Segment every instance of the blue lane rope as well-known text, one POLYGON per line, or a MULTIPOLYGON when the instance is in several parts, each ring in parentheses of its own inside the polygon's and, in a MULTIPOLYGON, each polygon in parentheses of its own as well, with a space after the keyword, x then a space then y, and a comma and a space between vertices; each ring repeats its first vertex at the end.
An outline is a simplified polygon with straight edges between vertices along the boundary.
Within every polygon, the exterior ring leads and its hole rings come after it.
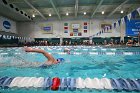
MULTIPOLYGON (((106 85, 103 84, 104 81, 101 81, 106 79, 108 78, 98 79, 99 82, 96 83, 99 83, 94 85, 94 83, 92 82, 95 78, 94 79, 90 79, 90 81, 91 82, 87 83, 86 82, 87 79, 83 79, 69 78, 71 77, 65 78, 64 77, 60 79, 60 83, 59 90, 63 90, 62 91, 69 89, 67 90, 73 91, 77 89, 83 89, 87 88, 86 86, 92 87, 90 88, 93 89, 106 89, 110 88, 115 90, 118 91, 123 91, 121 90, 130 91, 140 91, 140 79, 125 79, 121 78, 117 79, 110 78, 112 79, 107 79, 110 81, 106 82, 106 85), (79 87, 76 83, 85 84, 79 87), (107 85, 111 85, 110 87, 106 88, 105 87, 107 85), (98 88, 100 87, 104 87, 105 88, 98 88), (97 86, 100 85, 102 86, 97 86)), ((10 77, 4 76, 6 77, 0 77, 0 87, 4 89, 8 89, 10 85, 10 88, 14 88, 16 86, 18 88, 22 88, 21 86, 25 87, 26 88, 30 88, 32 87, 37 88, 39 87, 35 87, 34 84, 37 86, 38 86, 44 89, 45 90, 50 90, 51 87, 53 82, 52 80, 53 79, 49 77, 43 78, 44 77, 39 78, 41 77, 36 78, 37 81, 32 82, 30 81, 34 80, 33 77, 27 77, 25 80, 25 77, 21 77, 17 79, 19 80, 15 82, 16 77, 10 77), (28 85, 31 83, 33 83, 30 86, 28 85), (18 85, 21 84, 23 85, 18 85), (26 81, 26 85, 25 83, 26 81)))
POLYGON ((118 80, 122 88, 125 90, 131 91, 132 89, 132 88, 128 82, 127 80, 121 78, 119 79, 118 80))
POLYGON ((136 80, 131 79, 127 79, 127 80, 130 84, 132 88, 132 90, 140 91, 140 86, 136 80))
POLYGON ((62 78, 61 81, 60 90, 66 90, 67 88, 67 79, 66 78, 62 78))
POLYGON ((123 89, 117 79, 111 79, 111 84, 114 89, 120 91, 123 89))
POLYGON ((43 86, 43 89, 49 89, 52 84, 51 79, 52 78, 49 77, 45 78, 43 86))
POLYGON ((71 77, 70 82, 68 86, 69 90, 76 90, 76 79, 72 78, 71 77))
POLYGON ((9 84, 11 83, 14 78, 10 77, 8 78, 6 78, 2 85, 2 88, 6 89, 9 88, 9 84))
POLYGON ((5 77, 1 77, 0 80, 0 87, 3 87, 3 84, 8 77, 6 75, 5 77))

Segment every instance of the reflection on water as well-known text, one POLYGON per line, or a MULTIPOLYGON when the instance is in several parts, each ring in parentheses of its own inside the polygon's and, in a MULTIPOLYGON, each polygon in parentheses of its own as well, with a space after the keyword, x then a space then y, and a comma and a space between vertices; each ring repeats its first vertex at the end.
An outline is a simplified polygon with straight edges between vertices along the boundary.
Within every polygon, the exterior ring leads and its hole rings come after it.
MULTIPOLYGON (((44 61, 42 61, 47 59, 43 56, 43 55, 35 53, 26 53, 22 51, 22 49, 17 50, 13 49, 9 53, 9 50, 7 51, 4 50, 0 51, 2 53, 6 53, 4 54, 0 54, 0 65, 2 72, 0 72, 0 75, 5 75, 3 74, 12 75, 10 76, 14 75, 28 76, 48 76, 52 77, 56 76, 63 77, 92 77, 96 76, 97 77, 101 77, 105 75, 105 77, 139 77, 139 75, 140 75, 138 71, 140 70, 139 68, 140 64, 139 65, 140 59, 139 55, 130 55, 132 56, 120 55, 122 56, 117 55, 111 56, 113 55, 90 55, 89 52, 91 51, 90 49, 84 50, 83 49, 84 53, 80 55, 69 55, 65 54, 65 55, 54 53, 52 53, 56 51, 52 50, 49 50, 53 55, 55 58, 62 57, 65 59, 65 62, 48 67, 44 69, 37 67, 44 63, 44 61), (131 73, 131 76, 130 74, 124 75, 127 73, 131 73), (3 70, 7 67, 8 70, 3 70), (132 68, 137 68, 137 70, 135 69, 132 68), (7 74, 7 73, 11 73, 12 74, 7 74), (26 70, 26 74, 25 72, 26 70)), ((78 51, 79 53, 80 49, 76 48, 78 50, 73 49, 72 52, 77 51, 78 51)), ((62 50, 57 50, 57 52, 61 51, 62 53, 62 50)), ((122 51, 124 50, 120 50, 118 51, 122 51)))
MULTIPOLYGON (((14 49, 10 50, 4 49, 0 50, 0 76, 4 76, 15 77, 19 76, 24 77, 52 77, 50 78, 57 77, 61 78, 64 77, 71 77, 75 78, 79 77, 86 78, 88 77, 93 78, 95 77, 100 78, 106 77, 107 78, 120 78, 118 77, 125 78, 139 78, 140 76, 140 72, 139 74, 140 68, 140 55, 134 55, 128 56, 120 55, 122 56, 100 55, 89 55, 88 53, 92 49, 84 50, 84 54, 80 55, 58 55, 57 53, 53 53, 54 58, 63 57, 65 60, 65 62, 55 65, 45 69, 39 68, 37 67, 45 61, 42 61, 47 59, 42 57, 44 56, 38 54, 26 53, 21 50, 23 49, 14 49), (1 54, 1 53, 5 53, 6 54, 1 54)), ((14 88, 16 89, 1 89, 0 92, 5 93, 47 93, 45 92, 52 93, 56 92, 56 91, 45 90, 39 89, 27 89, 29 90, 23 89, 18 89, 14 88)), ((101 90, 103 91, 92 90, 94 91, 85 90, 77 91, 79 90, 74 91, 70 91, 66 90, 68 91, 57 91, 57 92, 62 93, 60 92, 69 93, 89 93, 93 92, 98 93, 118 93, 118 92, 111 90, 113 91, 101 90)), ((72 51, 74 52, 75 51, 80 52, 80 49, 74 47, 72 51), (77 50, 74 49, 79 49, 77 50)), ((48 50, 51 52, 54 52, 53 48, 52 50, 48 50)), ((129 93, 124 91, 123 91, 120 93, 129 93)), ((120 49, 119 49, 119 51, 125 51, 120 49)), ((136 93, 138 92, 134 92, 132 93, 136 93)))

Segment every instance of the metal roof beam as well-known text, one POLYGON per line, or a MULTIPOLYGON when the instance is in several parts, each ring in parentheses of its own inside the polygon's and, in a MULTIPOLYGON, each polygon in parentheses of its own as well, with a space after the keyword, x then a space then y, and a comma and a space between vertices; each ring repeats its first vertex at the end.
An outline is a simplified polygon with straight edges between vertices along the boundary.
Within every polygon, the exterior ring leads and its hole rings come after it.
MULTIPOLYGON (((24 3, 24 0, 9 0, 6 2, 11 3, 24 3)), ((40 0, 31 0, 32 2, 36 2, 40 0)))
POLYGON ((23 3, 25 1, 21 0, 8 0, 8 3, 23 3))
POLYGON ((122 5, 126 4, 129 0, 125 0, 125 1, 115 8, 108 16, 109 17, 113 15, 122 5))
POLYGON ((53 0, 50 0, 50 2, 54 10, 58 16, 58 17, 61 21, 61 17, 58 11, 58 10, 54 4, 53 0))
POLYGON ((104 0, 100 0, 99 4, 98 5, 94 11, 91 16, 92 19, 93 17, 99 8, 102 4, 104 0))
POLYGON ((39 14, 42 18, 46 20, 46 17, 37 9, 30 3, 26 0, 24 0, 26 4, 27 4, 39 14))

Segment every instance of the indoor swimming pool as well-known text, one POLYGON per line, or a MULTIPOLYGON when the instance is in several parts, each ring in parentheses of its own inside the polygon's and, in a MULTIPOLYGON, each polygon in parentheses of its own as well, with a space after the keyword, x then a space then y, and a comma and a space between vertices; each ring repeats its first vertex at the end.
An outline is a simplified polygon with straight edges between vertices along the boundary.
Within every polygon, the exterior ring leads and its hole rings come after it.
MULTIPOLYGON (((0 92, 3 93, 46 93, 44 92, 52 93, 57 92, 52 90, 51 89, 52 79, 60 79, 61 82, 58 90, 59 92, 57 93, 72 93, 70 92, 79 93, 89 93, 93 92, 98 93, 113 93, 117 92, 126 93, 130 91, 132 91, 132 93, 138 92, 140 87, 140 79, 139 81, 140 75, 140 48, 138 47, 130 47, 108 48, 97 46, 96 47, 90 46, 49 46, 45 47, 41 46, 33 47, 35 48, 39 48, 49 52, 51 54, 56 58, 63 58, 66 60, 65 61, 55 65, 45 68, 40 68, 39 69, 38 64, 42 64, 47 60, 42 54, 36 53, 26 53, 22 47, 6 48, 0 48, 0 81, 1 87, 0 92), (119 85, 124 86, 124 88, 120 89, 115 89, 113 85, 110 85, 110 87, 104 87, 100 84, 101 88, 93 85, 87 84, 91 81, 103 81, 104 79, 108 81, 108 82, 112 82, 117 80, 120 82, 124 79, 123 83, 127 85, 128 81, 133 81, 129 84, 128 88, 128 89, 123 89, 127 86, 121 84, 119 85), (27 82, 26 81, 26 79, 30 79, 30 82, 34 80, 40 79, 40 83, 50 79, 51 84, 47 83, 47 88, 42 87, 38 87, 33 84, 28 83, 27 81, 28 84, 21 86, 23 81, 27 82), (66 84, 65 89, 63 89, 62 82, 64 80, 64 82, 68 82, 69 78, 71 81, 69 82, 75 82, 75 88, 73 85, 72 89, 69 89, 67 85, 68 83, 66 84), (7 87, 3 86, 2 78, 7 78, 10 77, 11 81, 7 87), (15 78, 21 79, 17 85, 14 84, 12 85, 13 82, 15 78), (64 53, 64 48, 68 48, 71 49, 70 54, 64 53), (83 83, 78 83, 77 85, 77 82, 85 82, 83 83), (132 88, 137 87, 136 90, 132 88), (131 85, 131 89, 129 89, 129 88, 131 85), (127 83, 126 82, 125 80, 127 80, 127 83)), ((116 86, 118 86, 117 83, 116 86)), ((33 81, 36 82, 38 81, 33 81)))

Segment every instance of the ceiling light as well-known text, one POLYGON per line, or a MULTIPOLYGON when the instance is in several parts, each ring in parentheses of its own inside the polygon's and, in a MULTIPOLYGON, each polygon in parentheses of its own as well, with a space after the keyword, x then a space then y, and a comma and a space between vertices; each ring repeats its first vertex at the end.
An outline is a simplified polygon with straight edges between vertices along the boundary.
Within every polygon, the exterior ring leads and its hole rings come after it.
POLYGON ((69 14, 70 13, 66 13, 67 17, 69 14))
POLYGON ((51 14, 48 15, 51 16, 51 14))
POLYGON ((104 11, 102 11, 102 14, 104 14, 104 11))
POLYGON ((32 17, 35 17, 35 14, 33 14, 32 17))
POLYGON ((86 15, 86 12, 84 12, 84 15, 86 15))
POLYGON ((123 13, 124 11, 122 9, 120 13, 123 13))

